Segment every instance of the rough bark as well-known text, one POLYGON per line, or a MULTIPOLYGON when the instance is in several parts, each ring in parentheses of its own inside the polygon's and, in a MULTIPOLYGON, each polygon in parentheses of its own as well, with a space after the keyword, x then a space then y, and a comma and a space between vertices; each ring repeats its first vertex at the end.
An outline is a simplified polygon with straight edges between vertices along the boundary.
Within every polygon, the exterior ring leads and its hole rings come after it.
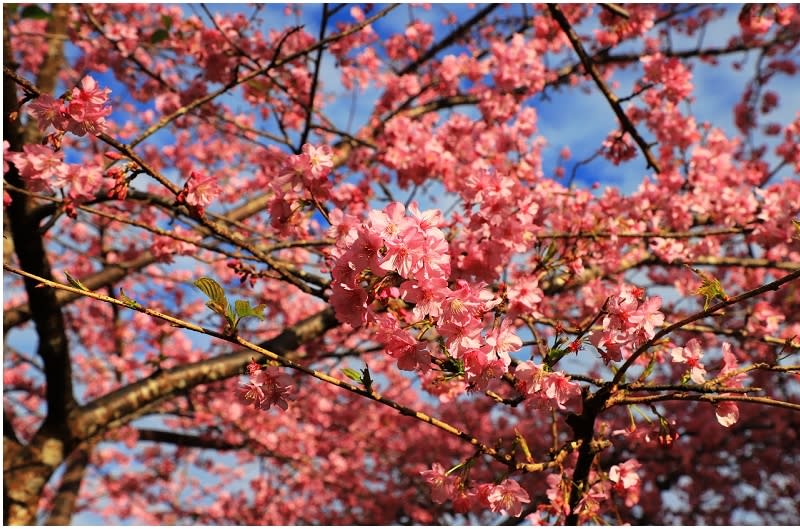
MULTIPOLYGON (((67 427, 67 417, 76 406, 72 387, 70 358, 64 320, 52 289, 36 288, 36 281, 26 280, 25 285, 31 317, 34 322, 39 340, 37 353, 43 362, 46 385, 47 414, 42 425, 28 445, 23 445, 8 434, 4 435, 4 522, 10 524, 35 524, 37 504, 43 488, 72 445, 67 427)), ((39 234, 39 223, 32 214, 34 205, 28 196, 11 191, 12 203, 5 209, 17 259, 20 267, 42 277, 51 278, 50 264, 42 238, 39 234)), ((18 111, 17 88, 13 80, 4 75, 3 87, 4 125, 4 140, 8 141, 12 151, 21 151, 23 144, 36 141, 38 132, 33 129, 23 130, 15 113, 18 111)), ((52 91, 56 83, 56 75, 63 62, 63 40, 52 39, 37 81, 42 90, 52 91)), ((46 32, 57 34, 65 33, 69 5, 55 5, 46 32)), ((6 24, 4 28, 4 64, 14 65, 7 22, 12 12, 4 7, 6 24)), ((20 188, 26 187, 16 168, 10 163, 9 171, 4 174, 5 181, 20 188)))

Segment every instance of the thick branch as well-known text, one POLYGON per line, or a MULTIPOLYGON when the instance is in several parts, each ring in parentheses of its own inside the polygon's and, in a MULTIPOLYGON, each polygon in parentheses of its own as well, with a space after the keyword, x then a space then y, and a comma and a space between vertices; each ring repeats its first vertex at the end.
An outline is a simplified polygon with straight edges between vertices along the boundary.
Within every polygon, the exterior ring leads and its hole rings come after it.
POLYGON ((246 444, 240 443, 231 443, 220 438, 196 435, 152 429, 141 428, 137 430, 139 442, 146 441, 158 443, 172 444, 176 446, 224 451, 237 450, 246 448, 246 444))
MULTIPOLYGON (((134 418, 137 411, 144 405, 161 401, 185 392, 199 385, 229 378, 240 374, 253 357, 253 351, 243 350, 222 355, 209 359, 159 372, 104 396, 80 408, 75 424, 75 429, 82 438, 88 438, 100 434, 113 423, 115 425, 123 424, 134 418)), ((338 325, 331 309, 325 309, 284 330, 279 336, 260 344, 263 347, 283 356, 295 350, 305 343, 320 337, 328 330, 338 325)))
POLYGON ((79 494, 81 483, 88 465, 93 445, 86 444, 73 451, 67 461, 65 471, 53 501, 54 506, 47 518, 44 525, 56 525, 61 526, 70 525, 72 517, 79 494))
POLYGON ((441 420, 382 396, 371 388, 362 388, 297 363, 286 356, 285 343, 299 345, 318 336, 339 324, 330 308, 321 311, 260 346, 252 343, 237 335, 223 334, 154 310, 83 289, 72 287, 34 276, 26 272, 4 264, 5 269, 26 277, 39 280, 45 286, 77 292, 84 296, 137 311, 168 322, 174 326, 197 332, 243 346, 247 350, 160 372, 116 391, 80 408, 70 422, 73 437, 82 440, 93 439, 110 427, 119 427, 141 414, 142 407, 153 405, 179 393, 183 393, 200 384, 218 381, 239 374, 255 352, 282 365, 394 409, 400 413, 426 423, 468 442, 480 452, 513 469, 536 473, 561 464, 557 458, 544 463, 515 463, 512 456, 482 443, 477 438, 441 420), (309 328, 302 333, 307 335, 305 340, 298 341, 298 326, 309 328))
MULTIPOLYGON (((43 359, 47 390, 46 398, 47 406, 46 428, 64 424, 69 411, 75 405, 71 376, 71 366, 64 320, 53 290, 36 288, 37 281, 26 279, 25 284, 30 313, 35 323, 38 336, 38 355, 43 359)), ((50 264, 42 238, 38 235, 39 223, 32 215, 33 204, 31 198, 11 190, 12 203, 6 209, 19 265, 24 269, 45 278, 52 278, 50 264)), ((4 75, 4 139, 9 141, 11 151, 22 151, 24 141, 19 122, 11 117, 17 110, 17 90, 14 78, 4 75)), ((56 72, 61 62, 63 40, 52 40, 40 74, 43 85, 47 87, 54 86, 56 72), (54 79, 48 77, 48 71, 54 79)), ((63 4, 54 7, 48 27, 50 32, 62 33, 65 29, 68 6, 63 4)), ((15 187, 26 188, 14 164, 9 164, 9 170, 3 178, 15 187)), ((13 55, 7 38, 9 31, 7 25, 4 29, 5 52, 4 60, 7 65, 13 62, 13 55)))

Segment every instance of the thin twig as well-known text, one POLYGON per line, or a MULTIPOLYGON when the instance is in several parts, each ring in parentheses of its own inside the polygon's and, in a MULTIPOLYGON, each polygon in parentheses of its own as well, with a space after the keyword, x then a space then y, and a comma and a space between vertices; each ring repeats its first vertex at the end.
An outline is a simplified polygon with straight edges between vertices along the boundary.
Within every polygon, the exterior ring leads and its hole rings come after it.
POLYGON ((800 270, 797 270, 776 280, 728 299, 720 302, 704 310, 694 314, 680 321, 670 325, 657 332, 652 338, 642 345, 629 357, 619 369, 611 383, 611 387, 619 384, 624 375, 630 367, 641 355, 662 338, 672 332, 698 320, 702 319, 726 307, 733 305, 771 290, 776 290, 785 284, 800 278, 800 270))
POLYGON ((432 425, 471 444, 480 452, 515 470, 530 472, 537 472, 559 465, 558 459, 565 457, 566 453, 556 455, 552 461, 540 463, 515 463, 512 457, 484 444, 473 436, 444 421, 408 407, 381 395, 371 388, 361 388, 332 376, 297 363, 286 357, 268 350, 247 340, 236 334, 225 334, 140 305, 130 301, 125 302, 112 297, 91 291, 69 286, 34 275, 4 263, 3 268, 18 275, 38 281, 41 285, 63 290, 118 306, 127 308, 170 323, 173 327, 182 328, 238 345, 258 353, 279 364, 389 407, 396 410, 401 414, 432 425))
POLYGON ((647 143, 641 136, 621 106, 617 97, 608 87, 595 66, 591 58, 584 49, 578 36, 557 4, 548 4, 549 11, 566 35, 580 59, 586 71, 593 79, 611 106, 620 121, 623 128, 635 141, 643 153, 648 163, 648 167, 653 168, 656 173, 660 173, 660 169, 647 143))

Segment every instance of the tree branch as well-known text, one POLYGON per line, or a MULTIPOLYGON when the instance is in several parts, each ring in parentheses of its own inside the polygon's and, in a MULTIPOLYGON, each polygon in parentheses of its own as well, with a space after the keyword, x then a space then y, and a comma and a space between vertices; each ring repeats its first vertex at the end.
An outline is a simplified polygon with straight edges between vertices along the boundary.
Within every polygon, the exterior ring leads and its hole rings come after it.
MULTIPOLYGON (((27 278, 25 282, 30 314, 36 326, 38 337, 38 355, 43 359, 46 384, 47 415, 43 428, 58 428, 64 424, 70 411, 75 405, 72 382, 69 348, 63 316, 57 303, 54 290, 36 288, 36 282, 27 278)), ((19 265, 24 269, 44 278, 52 278, 51 268, 42 237, 38 235, 39 223, 31 214, 33 209, 32 198, 10 190, 12 202, 6 209, 19 265)), ((25 141, 34 140, 24 138, 18 119, 12 121, 12 113, 17 111, 17 93, 13 71, 4 66, 3 92, 4 120, 4 139, 9 141, 11 151, 21 151, 25 141)), ((62 60, 63 40, 51 40, 39 77, 45 87, 51 88, 55 86, 55 77, 62 60)), ((48 26, 48 31, 59 33, 65 31, 68 5, 63 4, 54 6, 48 26)), ((26 189, 15 165, 9 163, 9 171, 4 174, 4 179, 18 188, 26 189)), ((6 17, 4 32, 4 64, 11 64, 13 60, 6 17)))
POLYGON ((549 11, 566 35, 580 59, 586 71, 593 79, 611 106, 620 121, 624 131, 630 134, 640 148, 648 163, 648 167, 653 168, 656 173, 660 173, 660 169, 648 146, 628 117, 615 94, 610 90, 596 68, 591 58, 584 49, 578 36, 557 4, 548 4, 549 11))
POLYGON ((70 524, 79 494, 80 488, 94 445, 90 443, 85 443, 74 451, 67 460, 65 471, 58 489, 53 500, 53 508, 43 525, 52 525, 65 526, 70 524))
POLYGON ((718 303, 704 310, 694 314, 676 323, 669 325, 656 333, 652 338, 642 345, 629 357, 619 369, 611 383, 611 387, 617 385, 630 367, 638 358, 642 354, 662 338, 672 332, 698 320, 715 313, 724 308, 733 305, 771 290, 776 290, 785 284, 800 278, 800 268, 776 280, 718 303))
POLYGON ((476 12, 473 16, 457 27, 450 33, 428 49, 425 53, 399 71, 396 75, 400 76, 405 75, 415 71, 432 58, 439 52, 454 43, 474 26, 486 17, 501 4, 487 4, 485 7, 476 12))
POLYGON ((88 440, 102 434, 109 425, 119 426, 131 420, 145 406, 159 402, 179 393, 183 393, 199 384, 218 381, 238 374, 250 360, 254 351, 282 365, 394 409, 401 414, 429 424, 469 443, 482 453, 513 469, 529 472, 538 472, 560 464, 556 459, 542 463, 515 463, 512 456, 484 444, 473 436, 441 420, 405 406, 381 395, 370 388, 362 388, 297 363, 286 356, 285 343, 298 344, 297 335, 299 330, 307 335, 305 341, 318 337, 328 329, 338 325, 331 309, 326 309, 290 328, 276 338, 258 346, 237 335, 226 335, 151 309, 121 301, 111 297, 44 279, 4 264, 5 270, 36 280, 46 286, 72 291, 97 300, 131 309, 168 322, 174 326, 203 334, 245 347, 247 350, 163 371, 115 391, 79 409, 69 423, 75 439, 88 440))
POLYGON ((607 407, 619 405, 639 404, 674 400, 681 401, 696 401, 709 402, 713 404, 727 401, 751 403, 756 404, 787 409, 795 411, 800 411, 800 404, 776 400, 766 397, 758 397, 734 394, 735 395, 698 394, 682 392, 671 393, 656 395, 650 395, 638 397, 622 396, 618 398, 613 397, 607 401, 607 407))

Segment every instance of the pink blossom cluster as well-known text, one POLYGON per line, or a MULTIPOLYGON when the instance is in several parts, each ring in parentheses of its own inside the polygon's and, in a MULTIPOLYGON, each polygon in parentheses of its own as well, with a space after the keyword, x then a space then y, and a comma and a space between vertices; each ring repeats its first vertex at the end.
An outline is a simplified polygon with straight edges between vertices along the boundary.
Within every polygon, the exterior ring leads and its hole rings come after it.
POLYGON ((467 381, 472 389, 484 390, 491 379, 499 378, 508 371, 511 361, 509 353, 521 348, 522 342, 514 333, 509 319, 497 320, 490 331, 484 333, 484 316, 502 301, 478 283, 457 280, 453 287, 449 287, 450 262, 447 242, 441 229, 442 219, 438 209, 422 212, 412 203, 407 210, 401 203, 393 202, 381 210, 371 210, 365 223, 357 227, 352 220, 338 214, 330 216, 334 224, 330 231, 338 240, 334 258, 331 303, 339 319, 356 327, 376 322, 380 340, 385 344, 387 354, 397 359, 400 369, 417 369, 423 372, 428 368, 430 350, 426 344, 416 343, 419 338, 406 330, 396 313, 376 311, 396 299, 413 306, 407 316, 434 328, 442 339, 448 355, 462 362, 467 381))
POLYGON ((22 152, 15 152, 4 149, 4 162, 11 161, 17 168, 21 178, 25 183, 28 189, 35 192, 44 192, 51 193, 60 188, 68 188, 68 197, 70 201, 82 202, 93 199, 102 188, 104 184, 102 167, 94 163, 68 164, 63 161, 64 155, 63 151, 55 151, 48 145, 25 144, 22 152))
POLYGON ((14 152, 4 148, 4 161, 10 161, 16 166, 22 179, 26 184, 29 190, 36 192, 50 192, 65 185, 67 181, 68 166, 63 160, 64 151, 56 151, 45 145, 27 144, 23 146, 23 152, 14 152))
MULTIPOLYGON (((637 472, 643 466, 635 459, 631 459, 620 464, 613 465, 605 475, 599 473, 593 469, 589 472, 588 481, 591 485, 574 508, 574 513, 578 515, 578 525, 583 525, 597 519, 614 492, 630 507, 638 503, 641 489, 641 479, 637 472)), ((528 518, 534 525, 553 525, 545 520, 562 519, 573 512, 569 502, 572 484, 565 474, 554 473, 547 476, 546 480, 548 487, 546 494, 550 503, 540 505, 538 510, 528 518)))
POLYGON ((631 459, 621 464, 612 466, 609 471, 608 475, 609 479, 614 485, 613 490, 622 495, 623 495, 626 506, 631 507, 639 503, 639 499, 641 486, 641 479, 636 471, 643 466, 635 459, 631 459))
POLYGON ((40 130, 45 130, 51 125, 59 131, 67 131, 80 136, 87 134, 97 135, 105 131, 107 127, 105 118, 111 113, 111 108, 108 104, 108 96, 112 90, 107 88, 101 89, 93 78, 86 75, 82 80, 79 87, 74 87, 64 100, 54 98, 46 94, 40 96, 30 104, 30 111, 36 116, 40 130))
POLYGON ((569 377, 558 371, 553 372, 547 370, 542 366, 528 361, 519 363, 515 370, 515 376, 517 380, 517 389, 525 396, 527 401, 535 407, 566 410, 567 401, 581 396, 581 388, 579 384, 572 382, 569 377))
POLYGON ((699 341, 693 338, 688 341, 684 347, 678 347, 672 348, 670 352, 673 362, 686 364, 690 370, 689 372, 691 380, 697 384, 703 384, 705 381, 706 369, 701 361, 703 354, 699 341))
POLYGON ((590 335, 590 341, 597 349, 606 362, 619 361, 628 356, 638 347, 654 336, 657 328, 664 322, 664 315, 659 311, 662 301, 659 295, 643 299, 644 292, 640 289, 624 284, 619 295, 610 297, 606 303, 605 310, 606 314, 602 321, 602 331, 596 331, 590 335))
POLYGON ((284 164, 283 173, 271 183, 277 194, 283 195, 285 186, 296 192, 309 191, 319 200, 325 200, 329 198, 331 189, 331 183, 327 178, 334 166, 333 153, 330 147, 326 145, 316 147, 310 144, 304 144, 301 154, 288 156, 284 164))
MULTIPOLYGON (((157 235, 150 246, 150 250, 159 262, 172 263, 174 255, 191 255, 197 251, 197 247, 192 243, 177 239, 168 235, 157 235)), ((178 226, 173 229, 174 235, 187 239, 192 240, 197 239, 196 233, 186 228, 178 226)))
MULTIPOLYGON (((451 243, 451 251, 455 257, 455 268, 463 273, 490 282, 495 280, 502 269, 516 253, 526 252, 534 242, 532 229, 538 224, 540 207, 536 194, 529 192, 518 177, 485 169, 472 172, 459 185, 459 192, 465 203, 465 210, 470 211, 463 234, 451 243)), ((514 308, 521 308, 523 304, 530 309, 541 300, 540 292, 533 278, 526 278, 514 283, 509 290, 509 300, 521 302, 514 308)))
MULTIPOLYGON (((426 293, 437 295, 440 289, 446 289, 446 279, 450 272, 448 246, 443 233, 438 227, 442 222, 441 214, 436 210, 421 212, 414 203, 409 206, 407 217, 405 205, 393 201, 382 210, 371 210, 367 220, 359 227, 351 226, 344 237, 338 239, 334 260, 331 302, 339 319, 356 327, 373 320, 375 315, 368 310, 368 300, 389 292, 382 292, 386 286, 398 286, 405 291, 417 290, 417 300, 425 297, 426 293), (396 281, 379 281, 387 276, 395 277, 396 281)), ((335 224, 332 228, 334 235, 338 229, 335 224)))
POLYGON ((598 17, 604 28, 593 31, 599 45, 604 46, 613 46, 624 40, 629 40, 644 34, 651 29, 658 14, 658 5, 638 4, 626 6, 629 15, 625 20, 607 10, 600 11, 598 17))
POLYGON ((268 410, 273 404, 284 410, 288 410, 288 401, 292 400, 290 394, 293 387, 293 381, 291 377, 276 367, 262 367, 254 361, 248 365, 248 375, 250 380, 239 388, 239 398, 242 403, 253 406, 257 409, 268 410))
POLYGON ((295 213, 301 209, 300 202, 312 198, 321 202, 332 198, 332 184, 328 177, 334 165, 333 153, 330 147, 326 145, 317 147, 310 144, 305 144, 300 154, 286 156, 279 170, 279 176, 270 180, 269 185, 274 192, 274 196, 269 205, 269 209, 272 227, 284 236, 299 236, 302 232, 297 232, 302 222, 302 216, 295 213))
POLYGON ((177 197, 177 201, 196 208, 199 214, 203 215, 206 207, 219 196, 222 191, 214 175, 205 176, 198 172, 192 171, 182 190, 177 197))
POLYGON ((663 86, 656 90, 660 95, 671 102, 676 103, 689 98, 693 89, 691 71, 678 59, 673 57, 669 58, 659 53, 641 58, 644 68, 645 76, 642 80, 663 86))
POLYGON ((495 84, 500 90, 509 92, 519 87, 524 87, 528 93, 535 93, 541 91, 546 79, 544 66, 535 48, 528 42, 522 34, 517 33, 512 38, 511 42, 507 43, 500 41, 492 42, 491 49, 493 60, 493 71, 495 84))
POLYGON ((487 508, 494 512, 501 513, 508 516, 521 516, 523 505, 531 502, 526 490, 515 481, 510 479, 506 479, 499 483, 483 483, 475 485, 467 486, 462 476, 450 474, 438 463, 434 463, 431 469, 420 473, 430 487, 432 500, 437 503, 443 503, 450 499, 456 512, 465 512, 479 508, 487 508))

